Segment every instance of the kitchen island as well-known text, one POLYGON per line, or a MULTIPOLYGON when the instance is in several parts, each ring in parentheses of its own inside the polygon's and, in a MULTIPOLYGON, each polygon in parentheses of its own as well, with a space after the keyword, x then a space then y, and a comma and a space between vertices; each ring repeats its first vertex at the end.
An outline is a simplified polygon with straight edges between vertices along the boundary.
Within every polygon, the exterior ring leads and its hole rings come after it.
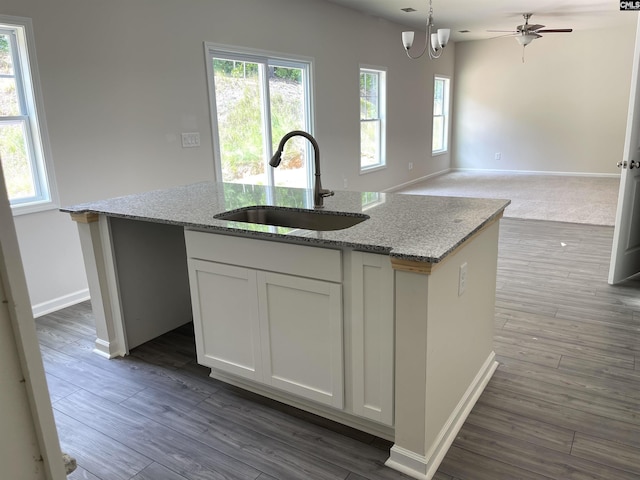
POLYGON ((339 192, 325 200, 325 213, 369 218, 345 229, 320 231, 217 219, 213 215, 257 205, 304 210, 314 203, 311 190, 236 184, 201 183, 64 208, 78 224, 97 329, 96 352, 109 358, 125 355, 133 348, 193 319, 198 362, 211 368, 210 376, 394 441, 387 465, 419 479, 431 477, 496 367, 492 343, 499 220, 508 200, 421 196, 367 192, 339 192))

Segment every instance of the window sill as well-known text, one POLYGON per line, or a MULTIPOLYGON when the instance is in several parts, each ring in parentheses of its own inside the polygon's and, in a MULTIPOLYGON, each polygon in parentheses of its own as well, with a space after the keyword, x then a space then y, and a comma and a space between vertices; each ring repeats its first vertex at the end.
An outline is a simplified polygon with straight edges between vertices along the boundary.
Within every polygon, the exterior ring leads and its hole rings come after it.
POLYGON ((443 151, 438 151, 432 152, 432 157, 435 157, 444 155, 449 153, 449 151, 447 150, 441 150, 443 151))
POLYGON ((386 164, 384 165, 379 165, 363 168, 360 169, 360 174, 366 174, 386 169, 387 168, 386 164))
POLYGON ((11 205, 11 210, 14 217, 29 214, 52 210, 57 210, 60 206, 52 201, 44 201, 42 202, 25 204, 23 205, 11 205))

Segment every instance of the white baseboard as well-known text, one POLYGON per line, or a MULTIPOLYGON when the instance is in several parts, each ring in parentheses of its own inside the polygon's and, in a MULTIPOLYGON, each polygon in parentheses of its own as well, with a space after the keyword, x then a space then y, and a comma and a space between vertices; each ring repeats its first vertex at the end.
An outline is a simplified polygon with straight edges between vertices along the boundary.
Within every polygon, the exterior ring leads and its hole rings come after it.
POLYGON ((598 173, 576 172, 541 171, 516 170, 494 169, 464 168, 451 168, 450 172, 466 172, 506 174, 515 174, 538 175, 563 176, 605 178, 619 178, 621 174, 609 173, 598 173))
POLYGON ((385 462, 386 466, 401 472, 413 478, 421 480, 430 480, 435 474, 439 466, 469 414, 497 368, 499 363, 495 360, 495 353, 492 351, 480 369, 473 381, 468 388, 428 451, 424 456, 396 445, 391 448, 389 459, 385 462))
POLYGON ((97 338, 94 344, 94 353, 107 359, 111 359, 117 357, 124 357, 127 353, 119 349, 114 347, 118 345, 110 342, 97 338))
POLYGON ((85 289, 80 291, 37 304, 32 306, 33 317, 36 318, 62 309, 76 304, 90 299, 89 289, 85 289))
POLYGON ((433 173, 404 183, 388 189, 382 190, 382 193, 392 193, 401 190, 410 186, 414 184, 422 182, 429 179, 443 175, 452 171, 453 170, 449 168, 444 170, 433 173))

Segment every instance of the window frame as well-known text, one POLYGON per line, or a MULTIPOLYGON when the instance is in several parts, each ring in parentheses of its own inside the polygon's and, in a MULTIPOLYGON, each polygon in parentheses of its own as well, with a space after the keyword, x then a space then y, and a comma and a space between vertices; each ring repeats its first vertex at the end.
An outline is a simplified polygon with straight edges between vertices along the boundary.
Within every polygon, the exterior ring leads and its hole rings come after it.
MULTIPOLYGON (((387 168, 386 159, 386 137, 387 123, 386 119, 387 107, 387 67, 360 64, 358 74, 358 85, 360 85, 360 78, 363 73, 375 73, 378 77, 378 116, 374 119, 363 119, 361 115, 361 108, 359 105, 360 144, 359 142, 360 158, 360 174, 369 173, 387 168), (371 122, 373 121, 378 122, 379 136, 378 148, 379 160, 376 164, 363 166, 362 161, 362 130, 363 122, 371 122)), ((359 87, 359 104, 362 100, 362 94, 359 87)))
POLYGON ((31 18, 0 15, 0 32, 9 35, 14 59, 14 76, 16 80, 16 88, 21 116, 0 116, 0 123, 21 122, 24 126, 27 153, 33 177, 35 195, 29 198, 10 200, 11 209, 14 216, 59 208, 51 151, 46 123, 37 59, 35 51, 35 40, 31 18))
MULTIPOLYGON (((218 131, 218 119, 215 92, 215 76, 213 68, 213 59, 221 56, 241 61, 263 64, 267 67, 274 64, 278 66, 304 67, 307 79, 304 89, 307 132, 314 136, 314 105, 313 58, 290 54, 285 54, 269 51, 208 42, 204 42, 204 50, 209 98, 214 158, 214 172, 215 180, 222 182, 222 161, 218 131)), ((266 171, 268 182, 268 197, 272 195, 274 184, 274 169, 268 166, 266 171)), ((306 170, 306 188, 313 189, 313 168, 310 164, 306 170)), ((270 112, 270 101, 268 85, 263 85, 263 106, 270 112)), ((268 162, 277 146, 265 141, 265 156, 268 162)), ((271 139, 271 122, 266 122, 264 134, 266 139, 271 139)), ((313 159, 310 143, 305 141, 306 158, 313 159)))
POLYGON ((451 77, 444 75, 434 74, 433 93, 432 98, 433 102, 432 111, 432 133, 431 137, 432 143, 432 156, 436 156, 445 154, 449 152, 450 124, 451 81, 451 77), (442 136, 443 148, 435 151, 433 139, 434 138, 436 122, 435 121, 436 117, 443 117, 443 134, 442 136), (435 100, 436 88, 436 84, 439 80, 444 82, 443 103, 443 111, 441 115, 436 115, 435 108, 436 104, 435 100))

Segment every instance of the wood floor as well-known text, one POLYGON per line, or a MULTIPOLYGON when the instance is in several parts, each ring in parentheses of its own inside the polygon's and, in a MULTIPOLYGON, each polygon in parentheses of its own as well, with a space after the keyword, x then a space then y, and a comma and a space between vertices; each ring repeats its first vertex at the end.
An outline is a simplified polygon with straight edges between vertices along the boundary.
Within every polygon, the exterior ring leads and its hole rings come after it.
MULTIPOLYGON (((495 348, 500 365, 441 465, 435 480, 640 479, 640 279, 613 288, 605 283, 613 228, 539 221, 504 219, 501 228, 495 324, 495 348)), ((91 353, 93 338, 92 313, 86 303, 37 319, 41 347, 63 450, 77 457, 79 468, 69 479, 135 480, 236 479, 328 479, 369 480, 409 478, 383 466, 390 443, 268 401, 210 379, 206 369, 195 364, 192 331, 186 326, 135 349, 129 357, 107 361, 91 353)))

